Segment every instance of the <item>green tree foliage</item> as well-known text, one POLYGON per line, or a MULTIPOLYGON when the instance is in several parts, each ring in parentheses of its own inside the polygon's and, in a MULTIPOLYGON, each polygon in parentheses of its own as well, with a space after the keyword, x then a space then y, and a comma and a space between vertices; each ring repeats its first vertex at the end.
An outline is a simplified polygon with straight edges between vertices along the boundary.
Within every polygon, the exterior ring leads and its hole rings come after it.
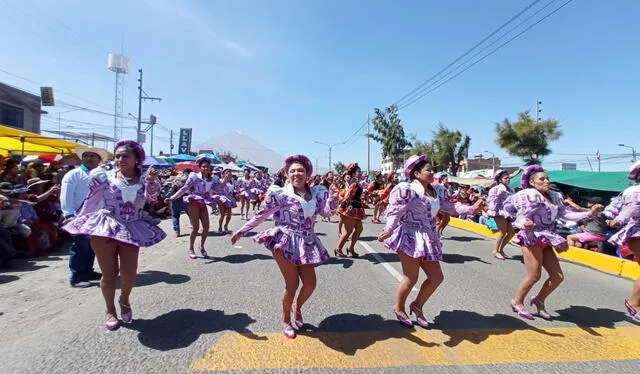
POLYGON ((400 119, 397 113, 398 107, 392 104, 383 111, 378 108, 374 108, 375 117, 372 122, 376 134, 367 134, 370 138, 381 144, 382 148, 382 154, 383 158, 389 157, 392 161, 394 170, 401 166, 402 161, 402 157, 406 147, 411 146, 411 144, 407 139, 400 119))
POLYGON ((339 161, 340 162, 335 163, 334 165, 334 169, 337 174, 340 175, 344 174, 344 173, 346 170, 346 165, 339 161))
POLYGON ((551 119, 536 122, 530 115, 528 110, 519 114, 518 120, 512 123, 508 119, 504 119, 502 123, 497 123, 495 127, 497 135, 496 143, 510 155, 521 157, 526 165, 540 164, 545 156, 550 155, 549 141, 556 141, 562 134, 558 121, 551 119))
POLYGON ((434 137, 431 144, 432 150, 432 161, 435 166, 444 171, 450 172, 454 176, 456 176, 461 164, 467 156, 470 145, 470 137, 467 135, 463 135, 460 131, 456 130, 452 131, 443 125, 439 124, 438 130, 434 132, 434 137))
POLYGON ((427 155, 429 158, 433 158, 433 148, 432 144, 426 141, 418 139, 417 134, 410 134, 409 139, 412 145, 411 149, 409 151, 408 156, 417 155, 427 155))

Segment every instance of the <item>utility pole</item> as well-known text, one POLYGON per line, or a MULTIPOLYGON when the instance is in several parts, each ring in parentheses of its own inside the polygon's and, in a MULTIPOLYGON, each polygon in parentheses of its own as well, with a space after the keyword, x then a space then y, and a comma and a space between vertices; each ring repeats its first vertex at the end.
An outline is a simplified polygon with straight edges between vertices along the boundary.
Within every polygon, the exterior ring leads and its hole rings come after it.
MULTIPOLYGON (((138 105, 137 128, 137 142, 141 144, 141 136, 140 138, 142 121, 141 117, 142 113, 142 101, 145 100, 155 101, 156 100, 160 102, 162 100, 161 98, 151 97, 144 92, 142 83, 143 73, 142 69, 138 69, 139 75, 138 81, 139 83, 138 89, 139 93, 138 100, 138 105)), ((152 132, 151 137, 152 135, 151 148, 151 155, 153 155, 153 127, 154 123, 151 128, 152 132)))
POLYGON ((173 147, 174 149, 173 140, 173 131, 171 128, 170 133, 170 149, 169 156, 171 157, 173 154, 173 147))
POLYGON ((540 105, 542 105, 542 101, 539 101, 539 99, 536 103, 536 122, 537 124, 540 120, 541 122, 541 115, 542 109, 540 109, 540 105))
POLYGON ((367 172, 368 176, 371 172, 370 165, 370 117, 368 114, 367 125, 367 172))
POLYGON ((141 122, 142 100, 142 83, 143 73, 142 69, 138 69, 139 75, 138 81, 139 83, 138 89, 139 93, 138 100, 138 105, 137 126, 136 140, 139 144, 141 141, 140 137, 141 127, 141 122))

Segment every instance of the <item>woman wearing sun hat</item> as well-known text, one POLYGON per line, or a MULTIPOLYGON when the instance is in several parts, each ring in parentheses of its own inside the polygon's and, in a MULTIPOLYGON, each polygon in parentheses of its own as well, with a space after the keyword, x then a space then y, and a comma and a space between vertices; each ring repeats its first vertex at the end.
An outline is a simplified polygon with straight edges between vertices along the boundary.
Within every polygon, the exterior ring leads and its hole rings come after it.
POLYGON ((443 281, 444 277, 439 261, 443 259, 440 237, 436 230, 436 217, 441 210, 453 215, 464 214, 471 214, 482 210, 485 201, 479 200, 472 206, 452 203, 446 196, 443 185, 433 185, 433 168, 427 157, 414 155, 405 162, 404 173, 407 181, 399 183, 392 191, 386 214, 387 220, 385 229, 377 237, 390 249, 398 253, 403 271, 403 278, 397 289, 394 310, 397 319, 404 325, 410 327, 414 324, 405 311, 406 300, 419 277, 420 268, 424 271, 427 277, 421 286, 415 300, 410 305, 410 312, 416 315, 418 324, 423 327, 427 327, 428 323, 422 311, 424 304, 443 281))
MULTIPOLYGON (((628 177, 634 184, 626 189, 623 193, 621 199, 622 206, 620 212, 614 219, 614 225, 624 227, 613 236, 608 240, 615 245, 622 246, 626 244, 629 248, 634 253, 636 261, 640 264, 640 160, 632 165, 628 177)), ((632 291, 631 297, 625 301, 625 306, 632 317, 636 322, 640 322, 640 277, 635 282, 632 291)))
POLYGON ((189 258, 193 259, 197 258, 194 248, 196 237, 201 236, 200 247, 201 255, 205 258, 209 258, 204 245, 208 236, 210 224, 207 206, 217 206, 220 198, 219 195, 213 193, 215 188, 220 182, 219 178, 213 174, 211 158, 202 157, 197 160, 197 164, 200 169, 200 173, 190 173, 184 185, 170 197, 165 200, 167 204, 181 197, 187 206, 187 212, 192 228, 189 245, 189 258), (203 232, 198 233, 201 227, 203 232))
POLYGON ((144 177, 140 168, 145 158, 145 151, 137 142, 130 140, 121 140, 114 145, 115 163, 118 169, 113 177, 109 178, 105 170, 99 167, 91 170, 89 182, 89 193, 76 217, 62 227, 72 235, 89 235, 92 248, 102 271, 102 278, 100 284, 106 305, 106 316, 105 327, 111 331, 119 326, 115 304, 116 282, 119 274, 121 279, 121 294, 119 300, 122 322, 131 324, 133 317, 129 296, 136 282, 139 247, 147 247, 155 245, 166 237, 165 232, 157 226, 160 221, 152 218, 143 211, 145 203, 156 199, 160 189, 160 183, 157 172, 151 166, 144 177))
POLYGON ((568 248, 567 240, 553 231, 556 218, 562 218, 574 221, 581 221, 591 217, 597 217, 602 211, 602 205, 595 204, 591 210, 578 212, 570 210, 565 204, 561 194, 551 190, 551 184, 547 175, 543 168, 537 164, 527 167, 521 178, 521 191, 515 194, 505 202, 504 211, 513 222, 513 226, 521 230, 516 234, 514 242, 522 247, 524 262, 526 273, 511 304, 512 310, 524 319, 534 319, 533 315, 527 311, 524 305, 526 296, 534 285, 540 280, 542 267, 546 270, 549 276, 536 296, 532 297, 529 304, 537 308, 537 314, 544 319, 552 319, 545 307, 545 302, 548 296, 557 288, 564 278, 562 270, 554 248, 558 252, 565 252, 568 248))
POLYGON ((256 235, 253 241, 265 245, 273 254, 285 281, 285 288, 282 301, 282 314, 283 334, 288 338, 296 338, 295 330, 304 326, 301 311, 302 307, 312 294, 316 286, 316 276, 314 266, 327 260, 329 256, 326 249, 314 232, 314 228, 317 215, 330 216, 338 203, 337 192, 334 188, 331 192, 321 185, 309 187, 307 181, 313 170, 310 160, 304 155, 293 155, 285 159, 285 173, 290 181, 283 187, 272 185, 267 192, 263 208, 257 212, 255 216, 233 235, 231 240, 234 245, 243 236, 273 215, 276 225, 256 235), (292 325, 291 313, 295 314, 292 325), (298 293, 299 283, 303 284, 298 293))
POLYGON ((515 235, 515 231, 510 221, 504 217, 508 215, 503 211, 504 203, 513 193, 512 189, 509 186, 510 180, 510 176, 507 170, 501 169, 494 174, 494 182, 497 184, 491 188, 488 193, 487 204, 487 215, 493 218, 497 225, 499 234, 493 251, 493 255, 496 259, 503 260, 507 259, 503 250, 513 237, 515 235))

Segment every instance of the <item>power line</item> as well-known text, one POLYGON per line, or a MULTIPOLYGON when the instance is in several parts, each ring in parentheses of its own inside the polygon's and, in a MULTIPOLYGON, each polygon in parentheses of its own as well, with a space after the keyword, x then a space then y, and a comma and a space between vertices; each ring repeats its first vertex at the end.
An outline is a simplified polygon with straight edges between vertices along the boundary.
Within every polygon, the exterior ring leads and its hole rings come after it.
POLYGON ((430 82, 470 53, 504 28, 542 0, 535 0, 514 16, 469 49, 435 74, 420 84, 415 88, 411 91, 399 99, 395 101, 395 104, 399 106, 402 101, 412 95, 430 82))
POLYGON ((477 64, 493 54, 514 40, 519 37, 532 28, 536 26, 560 10, 573 1, 574 0, 568 0, 560 6, 555 9, 546 15, 536 22, 529 26, 519 33, 514 36, 491 51, 461 71, 457 73, 448 79, 429 90, 416 97, 409 102, 405 104, 398 110, 403 109, 415 103, 428 94, 434 91, 443 85, 447 83, 477 64))
MULTIPOLYGON (((43 87, 41 86, 47 86, 41 82, 37 82, 32 80, 13 73, 1 68, 0 67, 0 71, 6 74, 25 81, 43 87)), ((68 96, 100 107, 108 110, 110 109, 101 105, 86 99, 82 98, 61 90, 57 89, 54 91, 68 96)), ((39 96, 39 94, 32 91, 26 90, 22 88, 11 85, 10 86, 33 94, 39 96)), ((63 101, 57 100, 61 103, 65 103, 63 101)), ((74 104, 69 104, 72 105, 74 104)))
MULTIPOLYGON (((514 26, 485 46, 477 52, 463 61, 454 68, 449 71, 436 80, 427 85, 419 91, 423 93, 440 82, 441 82, 449 76, 465 66, 469 62, 484 52, 527 22, 535 17, 558 0, 551 0, 545 5, 514 26)), ((402 107, 410 105, 421 93, 417 93, 406 102, 400 106, 402 107)), ((508 22, 509 23, 512 21, 518 16, 524 12, 524 10, 508 22)), ((500 29, 507 25, 505 23, 500 29)), ((492 36, 496 34, 493 32, 492 36)), ((486 41, 487 38, 482 41, 486 41)), ((478 46, 476 45, 474 49, 478 46)), ((452 65, 451 63, 448 67, 452 65)))

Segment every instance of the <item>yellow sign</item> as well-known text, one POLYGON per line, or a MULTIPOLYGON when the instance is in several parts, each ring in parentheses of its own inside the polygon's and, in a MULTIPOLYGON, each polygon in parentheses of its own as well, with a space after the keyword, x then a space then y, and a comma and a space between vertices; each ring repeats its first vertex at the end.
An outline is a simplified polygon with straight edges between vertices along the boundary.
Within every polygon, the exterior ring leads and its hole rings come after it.
POLYGON ((55 106, 54 96, 52 87, 42 87, 40 88, 41 92, 41 96, 42 106, 55 106))

